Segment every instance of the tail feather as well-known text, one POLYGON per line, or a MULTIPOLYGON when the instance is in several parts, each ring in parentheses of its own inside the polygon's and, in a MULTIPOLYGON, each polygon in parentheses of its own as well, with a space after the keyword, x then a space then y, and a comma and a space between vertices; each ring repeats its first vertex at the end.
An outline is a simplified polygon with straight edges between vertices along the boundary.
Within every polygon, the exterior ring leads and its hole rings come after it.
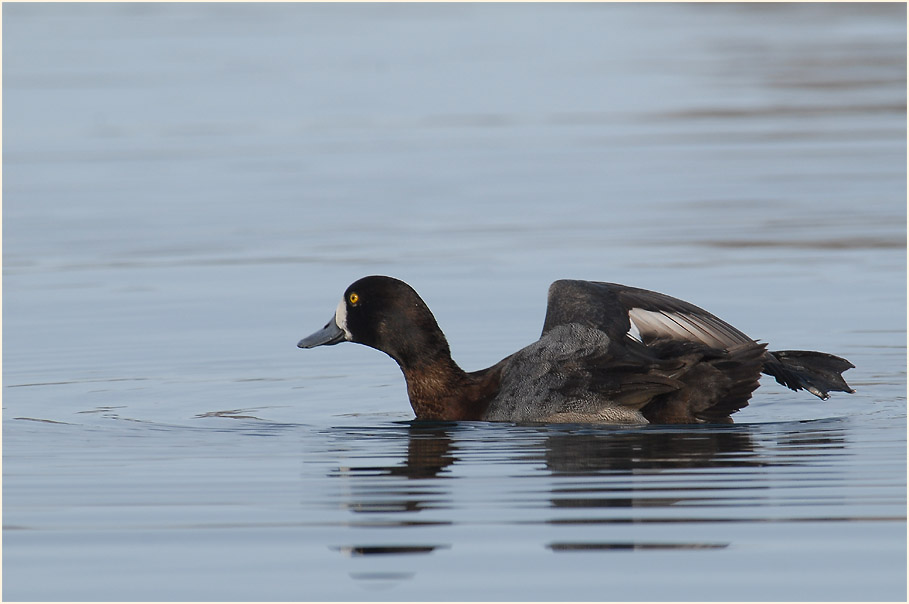
POLYGON ((773 376, 777 382, 793 390, 805 389, 821 399, 827 399, 830 391, 855 392, 844 380, 841 373, 855 366, 846 359, 825 353, 810 351, 773 351, 766 353, 764 358, 763 373, 773 376))

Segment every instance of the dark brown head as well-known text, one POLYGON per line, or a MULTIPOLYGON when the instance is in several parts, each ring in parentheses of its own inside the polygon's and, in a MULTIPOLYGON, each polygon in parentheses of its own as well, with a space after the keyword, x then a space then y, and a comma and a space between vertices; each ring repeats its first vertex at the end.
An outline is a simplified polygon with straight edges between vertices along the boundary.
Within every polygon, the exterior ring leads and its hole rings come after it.
POLYGON ((360 343, 384 352, 396 360, 403 369, 410 369, 450 358, 450 349, 444 336, 430 310, 414 289, 400 280, 383 276, 369 276, 359 280, 348 287, 336 310, 335 315, 323 329, 305 338, 298 343, 299 348, 311 348, 322 345, 331 345, 346 341, 360 343))

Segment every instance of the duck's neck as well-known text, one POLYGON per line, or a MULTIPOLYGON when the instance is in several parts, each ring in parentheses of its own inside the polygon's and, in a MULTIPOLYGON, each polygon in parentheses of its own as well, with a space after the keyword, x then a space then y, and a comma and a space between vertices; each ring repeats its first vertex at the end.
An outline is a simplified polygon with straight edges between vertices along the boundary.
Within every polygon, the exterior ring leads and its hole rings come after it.
POLYGON ((489 370, 473 373, 464 372, 451 358, 447 357, 413 367, 401 367, 405 377, 410 402, 418 420, 459 421, 481 420, 496 390, 490 382, 495 380, 496 376, 490 374, 489 370))
POLYGON ((406 316, 406 321, 395 323, 393 317, 378 325, 378 340, 374 343, 366 343, 384 351, 397 362, 405 376, 410 402, 418 420, 456 421, 481 419, 491 400, 497 384, 489 374, 499 374, 488 370, 472 373, 465 372, 453 361, 447 340, 425 303, 419 300, 416 309, 406 316))

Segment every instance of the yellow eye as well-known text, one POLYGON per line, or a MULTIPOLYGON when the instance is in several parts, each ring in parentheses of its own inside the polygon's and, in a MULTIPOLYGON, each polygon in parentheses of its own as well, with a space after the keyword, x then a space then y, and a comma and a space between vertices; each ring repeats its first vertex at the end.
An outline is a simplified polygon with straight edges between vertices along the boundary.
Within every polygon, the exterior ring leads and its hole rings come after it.
POLYGON ((359 302, 359 297, 357 293, 351 293, 348 298, 351 305, 355 305, 359 302))

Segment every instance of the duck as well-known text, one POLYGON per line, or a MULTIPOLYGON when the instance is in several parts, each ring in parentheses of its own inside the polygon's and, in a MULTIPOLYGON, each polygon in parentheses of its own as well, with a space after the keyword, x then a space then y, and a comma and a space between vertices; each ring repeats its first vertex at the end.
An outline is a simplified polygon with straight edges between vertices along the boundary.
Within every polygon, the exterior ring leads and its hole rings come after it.
POLYGON ((302 350, 352 341, 378 350, 394 359, 404 374, 409 400, 417 421, 474 421, 528 423, 641 424, 732 424, 732 415, 747 406, 763 372, 794 391, 804 390, 824 400, 831 391, 854 393, 841 374, 855 365, 844 358, 816 351, 771 351, 733 326, 693 304, 661 293, 613 283, 564 279, 551 283, 541 338, 484 370, 466 372, 453 361, 447 339, 428 306, 410 285, 393 277, 374 275, 357 280, 346 289, 332 317, 323 328, 297 342, 302 350))

